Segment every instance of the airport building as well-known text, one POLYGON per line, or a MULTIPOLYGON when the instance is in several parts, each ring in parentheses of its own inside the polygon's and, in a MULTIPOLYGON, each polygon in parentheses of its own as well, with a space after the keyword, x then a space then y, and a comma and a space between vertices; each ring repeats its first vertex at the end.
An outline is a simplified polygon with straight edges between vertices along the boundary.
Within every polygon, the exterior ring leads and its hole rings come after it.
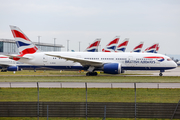
MULTIPOLYGON (((3 54, 17 54, 19 53, 18 50, 15 40, 11 39, 0 39, 0 53, 3 54)), ((59 44, 55 44, 43 43, 33 42, 38 48, 40 51, 49 51, 47 52, 52 51, 61 51, 61 48, 65 47, 64 46, 59 44)))

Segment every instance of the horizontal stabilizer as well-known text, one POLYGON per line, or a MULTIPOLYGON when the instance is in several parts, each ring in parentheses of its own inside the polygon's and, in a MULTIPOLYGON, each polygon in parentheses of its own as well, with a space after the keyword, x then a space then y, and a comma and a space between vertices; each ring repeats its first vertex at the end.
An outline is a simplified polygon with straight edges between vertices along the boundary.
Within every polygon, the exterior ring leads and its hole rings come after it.
POLYGON ((10 60, 11 59, 17 58, 22 59, 33 59, 31 57, 27 57, 26 55, 26 57, 18 55, 19 56, 15 55, 6 55, 4 56, 8 56, 10 60))

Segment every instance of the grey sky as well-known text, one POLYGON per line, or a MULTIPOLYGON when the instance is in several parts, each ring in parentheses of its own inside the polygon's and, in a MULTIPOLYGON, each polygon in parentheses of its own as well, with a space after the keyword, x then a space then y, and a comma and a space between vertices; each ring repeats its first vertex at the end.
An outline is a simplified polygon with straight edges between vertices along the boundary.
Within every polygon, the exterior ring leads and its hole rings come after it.
POLYGON ((67 40, 70 40, 70 49, 77 51, 79 50, 79 41, 81 41, 81 52, 92 42, 97 38, 101 38, 101 48, 105 47, 105 45, 117 35, 121 36, 120 37, 120 42, 126 38, 131 38, 126 51, 131 51, 139 42, 144 41, 144 45, 143 50, 148 47, 154 43, 160 43, 160 48, 159 53, 165 54, 180 54, 180 0, 0 0, 0 38, 6 38, 13 39, 13 37, 9 27, 9 25, 14 25, 20 27, 33 42, 38 42, 38 37, 36 36, 41 36, 41 42, 52 43, 54 42, 53 38, 57 38, 56 41, 57 44, 62 44, 66 47, 61 50, 66 52, 67 40))

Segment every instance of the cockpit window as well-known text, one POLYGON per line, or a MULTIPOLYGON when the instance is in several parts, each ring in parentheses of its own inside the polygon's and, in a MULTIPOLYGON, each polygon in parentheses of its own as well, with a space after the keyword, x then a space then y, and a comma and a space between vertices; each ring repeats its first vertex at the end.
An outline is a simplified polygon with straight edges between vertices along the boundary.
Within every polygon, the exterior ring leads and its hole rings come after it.
POLYGON ((172 61, 172 59, 168 58, 167 61, 172 61))

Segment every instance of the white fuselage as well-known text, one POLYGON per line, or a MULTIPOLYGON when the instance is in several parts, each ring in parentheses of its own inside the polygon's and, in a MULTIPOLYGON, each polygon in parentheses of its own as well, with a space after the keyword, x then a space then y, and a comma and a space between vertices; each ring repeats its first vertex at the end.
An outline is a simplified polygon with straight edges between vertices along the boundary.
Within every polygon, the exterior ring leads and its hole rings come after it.
POLYGON ((48 67, 56 68, 61 69, 82 69, 86 70, 89 69, 83 66, 78 62, 76 62, 69 60, 63 59, 59 57, 54 57, 46 55, 47 54, 63 56, 78 58, 86 60, 99 61, 103 63, 120 63, 122 68, 125 70, 161 70, 172 69, 177 67, 177 64, 168 57, 164 55, 160 54, 148 53, 132 53, 126 52, 122 53, 118 53, 96 52, 37 52, 33 54, 27 54, 23 56, 25 57, 29 57, 32 59, 25 59, 21 58, 19 61, 24 63, 41 66, 48 67), (156 57, 163 57, 161 58, 154 58, 156 57), (150 58, 144 58, 146 57, 152 57, 150 58))

